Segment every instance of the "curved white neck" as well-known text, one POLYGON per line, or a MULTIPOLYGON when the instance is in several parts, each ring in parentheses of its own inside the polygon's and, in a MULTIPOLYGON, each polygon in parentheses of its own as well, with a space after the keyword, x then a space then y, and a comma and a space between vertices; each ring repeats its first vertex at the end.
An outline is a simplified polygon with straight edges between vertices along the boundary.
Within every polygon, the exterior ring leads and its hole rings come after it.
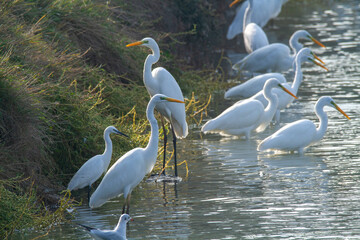
POLYGON ((245 11, 243 22, 243 31, 245 30, 247 25, 250 23, 251 23, 252 8, 253 6, 253 0, 249 0, 248 2, 248 6, 245 11))
POLYGON ((275 112, 277 108, 278 104, 278 98, 274 93, 273 95, 272 89, 274 88, 266 88, 262 91, 264 91, 264 97, 268 100, 268 104, 264 111, 266 118, 268 118, 272 119, 275 112))
POLYGON ((292 50, 294 58, 298 52, 299 51, 303 48, 303 46, 299 41, 299 35, 298 37, 296 33, 295 33, 290 37, 289 42, 290 47, 292 50))
POLYGON ((297 94, 299 87, 303 79, 303 75, 301 67, 302 61, 300 56, 295 58, 295 74, 293 82, 291 88, 292 88, 292 92, 295 96, 297 94))
MULTIPOLYGON (((113 147, 109 132, 105 132, 104 134, 105 146, 105 150, 103 154, 106 157, 102 158, 105 159, 106 163, 105 161, 104 167, 105 166, 107 167, 109 165, 111 158, 113 147)), ((106 169, 105 170, 106 172, 106 169)))
POLYGON ((146 59, 144 65, 143 75, 143 79, 145 86, 150 86, 151 82, 149 81, 153 78, 152 75, 152 65, 159 61, 160 55, 160 51, 158 45, 156 45, 151 48, 152 52, 152 54, 149 54, 146 59))
POLYGON ((151 156, 155 155, 154 159, 150 157, 148 158, 151 159, 151 162, 147 161, 146 164, 153 166, 155 165, 157 153, 158 151, 159 133, 159 129, 157 121, 154 115, 154 109, 156 105, 156 103, 153 98, 149 103, 147 109, 146 114, 150 124, 151 128, 151 135, 147 146, 144 150, 147 152, 146 156, 151 156))
POLYGON ((319 119, 319 123, 320 122, 316 132, 316 136, 314 140, 314 141, 318 141, 322 139, 326 132, 328 124, 328 117, 323 108, 324 108, 324 104, 323 104, 320 102, 318 102, 315 106, 315 112, 319 119))

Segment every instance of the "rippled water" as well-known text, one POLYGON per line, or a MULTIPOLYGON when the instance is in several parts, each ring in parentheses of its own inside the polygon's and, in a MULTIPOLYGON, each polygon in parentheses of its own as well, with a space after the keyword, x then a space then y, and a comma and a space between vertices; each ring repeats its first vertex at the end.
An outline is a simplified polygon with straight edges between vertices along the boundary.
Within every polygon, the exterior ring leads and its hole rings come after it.
MULTIPOLYGON (((179 184, 149 183, 143 182, 133 191, 131 215, 136 220, 130 224, 127 233, 129 239, 324 239, 360 238, 360 171, 359 142, 360 123, 358 119, 360 104, 360 5, 358 0, 308 0, 300 1, 290 0, 283 8, 282 13, 265 29, 271 42, 280 42, 287 43, 291 33, 299 29, 306 29, 327 46, 325 50, 313 45, 308 45, 326 62, 329 72, 310 64, 304 64, 303 70, 305 79, 299 90, 299 100, 295 101, 291 107, 282 113, 282 125, 303 118, 318 121, 312 109, 319 96, 328 95, 333 97, 338 104, 353 120, 349 121, 336 111, 330 108, 325 109, 329 116, 329 128, 323 140, 309 148, 303 156, 292 154, 270 155, 256 152, 256 148, 259 142, 278 128, 272 127, 257 135, 253 135, 249 141, 239 139, 225 138, 215 135, 201 135, 197 127, 191 130, 190 136, 179 143, 179 158, 188 160, 190 172, 188 178, 179 184)), ((73 223, 58 226, 43 239, 88 239, 89 235, 74 224, 80 223, 99 228, 108 229, 115 227, 120 214, 123 199, 115 199, 98 209, 92 210, 85 206, 78 208, 73 223)), ((223 101, 228 107, 232 102, 222 100, 222 96, 218 96, 217 101, 223 101)), ((215 116, 226 107, 222 106, 211 114, 215 116)), ((185 176, 184 168, 180 167, 180 175, 185 176)))

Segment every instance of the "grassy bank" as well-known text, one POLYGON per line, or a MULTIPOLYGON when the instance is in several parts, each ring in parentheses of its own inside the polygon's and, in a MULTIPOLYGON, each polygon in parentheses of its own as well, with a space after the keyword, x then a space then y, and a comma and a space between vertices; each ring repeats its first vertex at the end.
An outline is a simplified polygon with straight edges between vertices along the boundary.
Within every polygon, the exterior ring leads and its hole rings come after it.
POLYGON ((207 0, 189 1, 130 1, 119 0, 115 1, 65 0, 60 1, 26 0, 0 0, 0 120, 0 211, 6 211, 6 215, 1 214, 0 223, 0 238, 7 238, 15 229, 20 230, 31 227, 46 227, 57 221, 64 221, 63 214, 68 202, 59 200, 68 198, 61 193, 74 172, 90 157, 103 151, 102 133, 106 126, 113 125, 123 132, 131 136, 131 141, 120 137, 114 137, 114 156, 119 156, 132 148, 146 145, 149 128, 144 112, 149 98, 142 81, 142 69, 144 60, 149 52, 146 48, 125 49, 126 44, 149 35, 157 40, 162 51, 159 66, 164 66, 174 75, 187 98, 188 122, 197 123, 202 115, 202 109, 206 104, 212 91, 218 89, 224 79, 219 57, 214 57, 213 45, 220 44, 216 38, 224 21, 221 11, 225 8, 225 4, 207 0), (47 211, 50 205, 62 206, 56 211, 47 211))

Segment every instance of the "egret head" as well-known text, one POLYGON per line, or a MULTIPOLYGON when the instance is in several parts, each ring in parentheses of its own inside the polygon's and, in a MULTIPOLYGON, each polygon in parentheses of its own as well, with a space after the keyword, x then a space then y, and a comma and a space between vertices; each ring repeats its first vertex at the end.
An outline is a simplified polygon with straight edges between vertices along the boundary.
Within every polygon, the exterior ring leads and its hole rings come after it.
POLYGON ((312 36, 308 31, 304 30, 300 30, 296 31, 293 35, 292 38, 295 38, 296 40, 301 39, 308 39, 312 41, 318 45, 324 48, 326 48, 323 44, 313 37, 312 36))
POLYGON ((297 99, 297 97, 281 84, 281 83, 278 79, 274 78, 271 78, 267 80, 265 84, 263 89, 270 88, 274 88, 276 87, 281 89, 296 99, 297 99))
POLYGON ((147 37, 145 38, 144 38, 140 41, 134 42, 127 45, 126 46, 126 47, 139 46, 144 46, 148 47, 152 49, 156 47, 158 48, 158 46, 156 42, 153 38, 147 37))
POLYGON ((300 59, 300 62, 303 62, 308 61, 313 63, 323 68, 328 71, 328 69, 324 66, 325 64, 317 55, 308 48, 303 48, 297 53, 296 58, 297 59, 301 58, 300 59), (319 62, 315 61, 318 60, 319 62))
POLYGON ((349 116, 339 107, 331 97, 327 96, 321 96, 323 97, 319 98, 318 103, 324 102, 324 105, 330 106, 330 107, 334 108, 344 115, 348 120, 350 120, 349 116))
POLYGON ((104 132, 108 134, 113 133, 122 135, 126 137, 130 137, 129 136, 123 133, 118 130, 113 126, 108 126, 105 130, 104 132))

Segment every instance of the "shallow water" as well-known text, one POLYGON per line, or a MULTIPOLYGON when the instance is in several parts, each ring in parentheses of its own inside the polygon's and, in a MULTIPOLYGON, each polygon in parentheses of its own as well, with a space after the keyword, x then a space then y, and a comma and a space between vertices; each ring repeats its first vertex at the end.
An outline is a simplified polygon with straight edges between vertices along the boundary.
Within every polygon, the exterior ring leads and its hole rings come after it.
MULTIPOLYGON (((129 239, 325 239, 360 239, 360 171, 359 142, 360 122, 358 118, 360 106, 360 7, 358 0, 337 1, 321 0, 307 0, 301 1, 291 0, 284 5, 280 15, 265 29, 271 42, 280 42, 287 43, 290 36, 295 30, 306 29, 328 47, 324 50, 312 44, 308 44, 327 65, 329 72, 309 63, 302 65, 305 79, 299 90, 299 100, 294 101, 293 105, 282 113, 280 126, 302 118, 318 121, 312 109, 319 96, 328 95, 333 97, 337 103, 353 120, 349 121, 334 109, 329 108, 325 109, 329 116, 329 125, 326 135, 322 141, 310 147, 304 155, 290 154, 285 153, 276 155, 258 153, 256 149, 259 142, 278 128, 273 126, 260 134, 254 134, 250 141, 221 137, 217 135, 201 135, 198 126, 191 130, 190 136, 185 140, 179 141, 179 158, 188 160, 190 174, 186 179, 183 165, 179 170, 184 180, 178 184, 142 182, 133 192, 131 214, 135 221, 130 223, 127 235, 129 239)), ((89 239, 89 235, 74 223, 81 223, 90 226, 105 229, 114 228, 120 215, 123 197, 111 201, 98 209, 91 210, 85 206, 78 208, 73 223, 55 227, 44 239, 89 239)), ((225 101, 210 114, 215 116, 232 102, 225 101)), ((22 238, 27 239, 39 235, 35 233, 22 238)), ((221 96, 217 96, 216 101, 223 101, 221 96)))

